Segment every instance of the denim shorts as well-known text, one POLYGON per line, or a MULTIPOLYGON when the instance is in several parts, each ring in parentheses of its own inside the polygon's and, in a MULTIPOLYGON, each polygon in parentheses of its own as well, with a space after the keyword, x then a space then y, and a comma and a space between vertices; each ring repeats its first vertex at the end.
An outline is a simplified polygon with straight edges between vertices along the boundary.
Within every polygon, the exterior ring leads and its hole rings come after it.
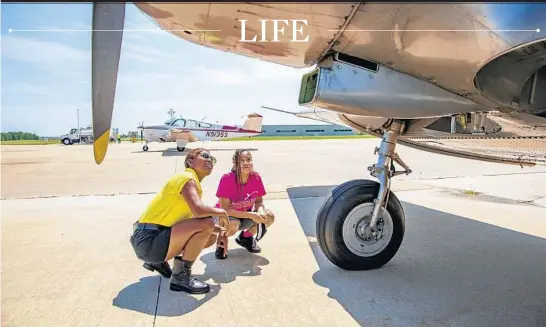
POLYGON ((135 228, 130 238, 130 242, 134 250, 137 257, 145 262, 152 263, 160 263, 164 262, 169 248, 171 231, 171 227, 169 227, 153 224, 144 224, 154 229, 140 228, 135 228))

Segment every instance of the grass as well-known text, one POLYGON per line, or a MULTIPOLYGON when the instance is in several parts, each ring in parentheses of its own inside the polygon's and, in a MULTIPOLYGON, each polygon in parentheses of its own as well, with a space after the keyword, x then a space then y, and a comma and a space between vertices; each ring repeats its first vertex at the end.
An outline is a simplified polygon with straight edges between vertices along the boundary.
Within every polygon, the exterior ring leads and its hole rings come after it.
POLYGON ((337 135, 333 136, 265 136, 245 137, 225 139, 221 139, 220 141, 257 141, 278 140, 308 140, 331 139, 357 139, 374 138, 374 136, 368 135, 337 135))
POLYGON ((466 195, 480 195, 480 193, 472 190, 466 190, 462 192, 466 195))
POLYGON ((60 144, 60 139, 48 139, 48 140, 47 144, 45 140, 14 140, 0 141, 1 146, 2 145, 44 145, 49 144, 47 145, 56 144, 60 144))
MULTIPOLYGON (((225 139, 221 139, 218 141, 256 141, 279 140, 309 140, 332 139, 361 139, 372 138, 375 136, 367 135, 337 135, 333 136, 267 136, 245 137, 225 139)), ((46 145, 45 140, 11 140, 9 141, 1 141, 0 145, 46 145)), ((49 139, 47 145, 55 144, 60 144, 60 139, 49 139)), ((130 142, 130 138, 122 138, 122 142, 130 142)), ((139 136, 135 141, 140 142, 139 136)))

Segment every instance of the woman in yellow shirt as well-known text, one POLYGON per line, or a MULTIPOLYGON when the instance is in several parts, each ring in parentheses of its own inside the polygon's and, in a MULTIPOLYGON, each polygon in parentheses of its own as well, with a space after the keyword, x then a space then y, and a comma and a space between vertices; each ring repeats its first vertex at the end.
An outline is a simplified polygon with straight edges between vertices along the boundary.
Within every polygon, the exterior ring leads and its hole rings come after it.
POLYGON ((191 269, 194 262, 202 250, 214 244, 216 240, 216 233, 220 233, 223 239, 225 230, 215 225, 213 217, 218 217, 221 226, 229 226, 229 219, 225 210, 206 205, 201 200, 202 194, 201 181, 211 173, 216 159, 206 149, 200 148, 191 151, 186 157, 185 162, 186 170, 170 178, 161 190, 152 200, 138 221, 134 224, 133 233, 130 240, 137 257, 145 262, 144 267, 152 271, 156 270, 164 277, 171 278, 170 289, 174 291, 183 291, 194 294, 210 292, 210 285, 198 280, 191 275, 191 269), (167 261, 174 258, 173 272, 167 261))

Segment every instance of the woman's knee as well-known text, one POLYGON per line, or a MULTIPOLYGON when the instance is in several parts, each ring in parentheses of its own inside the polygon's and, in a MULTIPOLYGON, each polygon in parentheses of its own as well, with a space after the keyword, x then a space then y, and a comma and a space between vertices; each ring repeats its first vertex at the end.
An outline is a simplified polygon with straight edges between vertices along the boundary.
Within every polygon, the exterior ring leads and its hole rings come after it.
POLYGON ((268 219, 266 223, 267 228, 268 227, 271 226, 274 222, 275 221, 275 217, 274 213, 270 210, 269 209, 265 212, 268 214, 268 219))
POLYGON ((230 221, 230 227, 229 234, 230 236, 235 234, 238 230, 240 225, 240 222, 237 220, 233 221, 230 221))
POLYGON ((211 246, 216 243, 217 239, 217 235, 215 234, 211 234, 204 247, 205 248, 207 248, 211 246))
POLYGON ((197 218, 201 220, 202 220, 203 230, 204 231, 212 233, 214 229, 215 223, 213 218, 211 217, 209 218, 197 218))

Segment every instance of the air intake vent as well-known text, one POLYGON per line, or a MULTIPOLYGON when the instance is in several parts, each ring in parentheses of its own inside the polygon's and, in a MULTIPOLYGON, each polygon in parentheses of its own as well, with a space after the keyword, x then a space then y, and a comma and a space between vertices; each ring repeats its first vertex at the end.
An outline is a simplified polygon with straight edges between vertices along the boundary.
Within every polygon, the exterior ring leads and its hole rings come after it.
POLYGON ((368 60, 352 56, 342 53, 337 52, 335 56, 335 60, 343 62, 362 68, 375 72, 377 72, 379 67, 379 64, 368 60))

